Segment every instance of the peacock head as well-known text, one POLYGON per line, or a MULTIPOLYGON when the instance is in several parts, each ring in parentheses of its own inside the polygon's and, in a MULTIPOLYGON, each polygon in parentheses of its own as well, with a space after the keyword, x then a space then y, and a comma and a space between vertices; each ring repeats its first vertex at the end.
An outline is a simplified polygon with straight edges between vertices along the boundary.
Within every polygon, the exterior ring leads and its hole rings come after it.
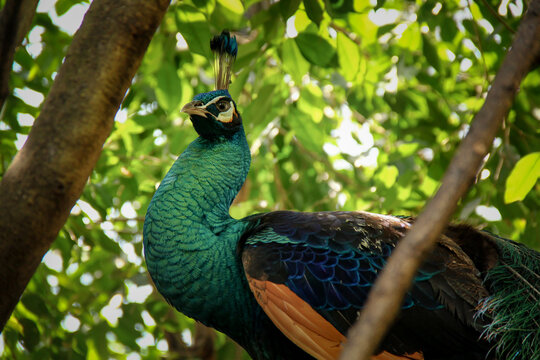
POLYGON ((231 35, 228 31, 224 31, 220 34, 213 37, 210 42, 210 47, 215 56, 216 90, 209 92, 196 95, 193 100, 182 108, 182 112, 188 113, 197 133, 202 137, 209 140, 219 139, 225 137, 230 137, 242 129, 242 121, 235 104, 227 90, 229 85, 232 71, 232 66, 236 58, 238 48, 236 37, 231 35))
POLYGON ((197 133, 202 137, 211 140, 223 137, 230 137, 242 128, 242 120, 234 102, 227 90, 222 89, 200 94, 195 96, 192 102, 188 103, 182 108, 182 112, 189 114, 191 120, 197 133))

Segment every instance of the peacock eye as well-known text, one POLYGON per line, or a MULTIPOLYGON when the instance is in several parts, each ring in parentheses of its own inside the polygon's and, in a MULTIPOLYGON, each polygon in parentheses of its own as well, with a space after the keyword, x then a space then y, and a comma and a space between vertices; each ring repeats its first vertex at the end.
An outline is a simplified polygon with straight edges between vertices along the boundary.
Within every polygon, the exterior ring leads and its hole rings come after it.
POLYGON ((217 109, 221 112, 223 112, 229 110, 230 106, 230 102, 229 102, 225 100, 222 100, 216 103, 216 105, 217 109))

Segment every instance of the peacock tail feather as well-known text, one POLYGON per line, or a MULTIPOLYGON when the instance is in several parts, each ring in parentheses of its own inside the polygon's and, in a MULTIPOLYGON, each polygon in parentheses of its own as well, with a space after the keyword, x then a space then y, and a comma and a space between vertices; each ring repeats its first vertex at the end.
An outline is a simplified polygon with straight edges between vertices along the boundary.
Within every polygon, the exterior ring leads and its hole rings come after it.
POLYGON ((479 314, 484 314, 491 317, 492 321, 486 325, 483 335, 496 344, 495 350, 500 359, 540 359, 540 253, 530 250, 523 245, 505 239, 493 238, 500 252, 499 263, 488 272, 485 281, 491 291, 491 295, 482 302, 479 314))

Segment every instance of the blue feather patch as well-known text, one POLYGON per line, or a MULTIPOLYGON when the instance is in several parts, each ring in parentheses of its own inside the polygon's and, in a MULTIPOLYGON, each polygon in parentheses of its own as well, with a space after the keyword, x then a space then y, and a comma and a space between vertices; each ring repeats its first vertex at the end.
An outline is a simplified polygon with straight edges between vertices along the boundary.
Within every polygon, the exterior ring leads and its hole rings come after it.
POLYGON ((217 35, 212 38, 210 42, 210 47, 213 52, 217 52, 219 54, 228 54, 234 57, 236 57, 238 50, 238 46, 236 41, 236 37, 231 37, 229 32, 224 30, 219 36, 217 35))

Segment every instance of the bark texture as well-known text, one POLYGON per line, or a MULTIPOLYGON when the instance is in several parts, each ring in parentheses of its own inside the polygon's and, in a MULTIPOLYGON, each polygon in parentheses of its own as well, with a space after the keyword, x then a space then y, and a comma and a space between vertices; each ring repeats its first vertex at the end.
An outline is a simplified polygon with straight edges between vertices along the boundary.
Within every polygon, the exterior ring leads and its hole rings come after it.
POLYGON ((112 128, 114 118, 148 45, 171 0, 94 0, 73 40, 48 96, 23 148, 16 156, 0 183, 0 304, 0 332, 7 321, 32 275, 69 215, 71 209, 79 197, 90 174, 101 152, 102 147, 112 128))
POLYGON ((457 206, 459 199, 466 193, 473 181, 483 159, 490 149, 495 136, 510 108, 522 80, 536 65, 540 59, 540 0, 532 0, 529 4, 529 9, 524 16, 510 50, 497 74, 484 104, 474 119, 469 132, 456 152, 445 174, 440 188, 433 199, 429 202, 407 235, 398 245, 371 291, 366 304, 357 323, 350 329, 346 346, 341 355, 341 359, 368 360, 375 351, 397 315, 404 296, 410 286, 419 266, 446 226, 457 206))

